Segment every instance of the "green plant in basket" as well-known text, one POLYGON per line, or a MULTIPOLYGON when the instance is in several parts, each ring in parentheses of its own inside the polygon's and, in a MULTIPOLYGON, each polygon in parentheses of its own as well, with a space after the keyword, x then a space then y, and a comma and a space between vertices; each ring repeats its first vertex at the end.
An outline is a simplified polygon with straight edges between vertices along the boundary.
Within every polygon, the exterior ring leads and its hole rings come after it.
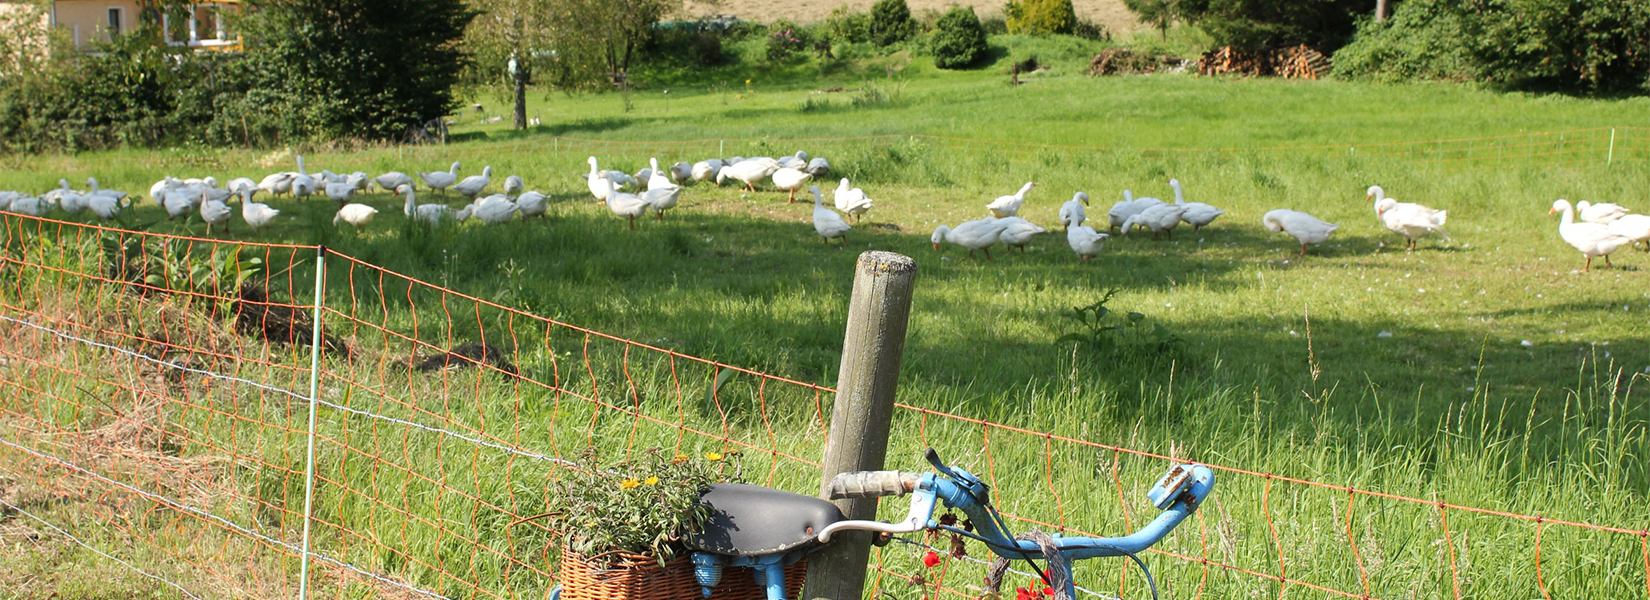
POLYGON ((713 482, 740 480, 740 469, 737 452, 706 452, 698 455, 674 454, 657 448, 616 463, 599 465, 593 449, 584 452, 582 469, 567 469, 552 485, 553 527, 560 532, 564 552, 573 552, 600 566, 621 554, 649 556, 662 565, 684 553, 683 540, 700 529, 708 516, 708 510, 698 500, 713 482))

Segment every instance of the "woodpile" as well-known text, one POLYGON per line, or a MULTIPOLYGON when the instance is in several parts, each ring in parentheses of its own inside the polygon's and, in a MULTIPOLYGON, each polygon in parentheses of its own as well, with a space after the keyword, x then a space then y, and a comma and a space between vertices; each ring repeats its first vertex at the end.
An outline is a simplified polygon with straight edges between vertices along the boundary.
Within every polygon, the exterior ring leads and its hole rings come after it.
POLYGON ((1245 52, 1227 46, 1204 53, 1198 63, 1198 74, 1209 76, 1231 74, 1257 76, 1273 75, 1286 78, 1319 79, 1329 73, 1330 61, 1327 56, 1303 44, 1281 50, 1264 52, 1245 52))
POLYGON ((1138 53, 1126 48, 1109 48, 1094 56, 1087 72, 1091 76, 1103 76, 1152 73, 1161 70, 1171 70, 1182 61, 1177 58, 1165 55, 1156 55, 1145 53, 1138 53))

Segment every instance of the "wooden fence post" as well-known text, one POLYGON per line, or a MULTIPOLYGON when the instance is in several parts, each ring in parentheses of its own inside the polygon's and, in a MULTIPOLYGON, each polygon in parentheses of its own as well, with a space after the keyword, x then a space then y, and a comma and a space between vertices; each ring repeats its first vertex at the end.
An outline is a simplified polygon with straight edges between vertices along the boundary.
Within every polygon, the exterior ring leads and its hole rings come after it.
MULTIPOLYGON (((891 252, 869 251, 859 256, 848 315, 828 442, 823 461, 821 496, 830 480, 839 473, 863 470, 880 470, 884 466, 916 271, 913 259, 891 252)), ((839 600, 859 600, 862 596, 870 552, 870 534, 864 532, 843 533, 824 550, 810 557, 804 598, 839 600)), ((849 519, 875 519, 877 498, 834 501, 849 519)))

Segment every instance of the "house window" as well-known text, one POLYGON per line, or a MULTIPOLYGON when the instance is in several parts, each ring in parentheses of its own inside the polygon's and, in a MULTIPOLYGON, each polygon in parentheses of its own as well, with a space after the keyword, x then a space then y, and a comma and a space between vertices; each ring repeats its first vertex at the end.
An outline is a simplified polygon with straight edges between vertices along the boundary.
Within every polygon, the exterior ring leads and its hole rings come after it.
POLYGON ((108 8, 108 28, 111 38, 117 36, 121 33, 122 13, 122 8, 108 8))

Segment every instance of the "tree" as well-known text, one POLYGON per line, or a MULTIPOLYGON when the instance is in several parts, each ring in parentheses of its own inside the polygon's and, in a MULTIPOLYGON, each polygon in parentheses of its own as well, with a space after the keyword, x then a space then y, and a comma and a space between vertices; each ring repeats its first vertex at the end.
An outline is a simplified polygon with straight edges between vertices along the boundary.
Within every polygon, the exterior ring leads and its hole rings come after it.
POLYGON ((1368 0, 1292 0, 1284 2, 1273 0, 1180 0, 1178 12, 1182 19, 1197 25, 1212 36, 1218 44, 1233 46, 1241 50, 1258 51, 1303 43, 1325 52, 1332 52, 1346 43, 1355 31, 1357 17, 1368 12, 1368 0))
POLYGON ((912 19, 910 10, 905 0, 880 0, 872 7, 869 33, 871 41, 879 46, 889 46, 909 39, 915 32, 917 23, 912 19))
POLYGON ((608 85, 628 86, 628 72, 637 49, 652 34, 652 26, 664 16, 681 7, 681 0, 470 0, 480 13, 465 33, 465 45, 476 58, 471 80, 482 85, 508 85, 514 99, 514 126, 521 129, 526 127, 526 89, 537 76, 546 76, 548 82, 568 91, 608 85))
POLYGON ((1009 33, 1034 35, 1071 34, 1075 29, 1077 22, 1074 7, 1071 0, 1011 0, 1005 7, 1006 27, 1009 33))
POLYGON ((962 68, 973 64, 987 51, 985 30, 978 17, 970 7, 954 6, 936 21, 932 44, 936 67, 950 69, 962 68))
POLYGON ((458 42, 474 14, 462 0, 250 0, 241 28, 247 43, 247 57, 266 78, 256 87, 275 91, 295 118, 287 119, 288 134, 302 137, 388 139, 401 135, 411 127, 448 114, 457 106, 452 90, 468 60, 458 42))
POLYGON ((1164 39, 1169 28, 1176 20, 1182 18, 1179 0, 1124 0, 1125 6, 1138 17, 1141 22, 1150 24, 1156 29, 1160 31, 1160 36, 1164 39))

